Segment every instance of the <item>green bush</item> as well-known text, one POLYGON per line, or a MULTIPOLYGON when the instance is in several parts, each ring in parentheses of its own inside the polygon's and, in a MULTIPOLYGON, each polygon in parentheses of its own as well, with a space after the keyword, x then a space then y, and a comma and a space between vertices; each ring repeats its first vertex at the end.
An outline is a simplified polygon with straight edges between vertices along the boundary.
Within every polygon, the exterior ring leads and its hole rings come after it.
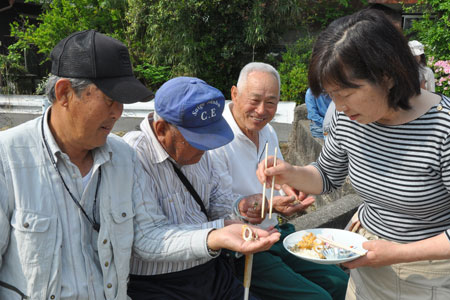
POLYGON ((432 68, 435 73, 436 83, 436 92, 446 95, 450 95, 450 85, 449 81, 450 75, 450 1, 434 0, 419 0, 416 4, 409 8, 405 8, 406 11, 411 13, 418 12, 422 12, 422 18, 412 22, 412 27, 406 33, 413 39, 419 40, 425 47, 425 53, 428 59, 428 66, 432 68))
MULTIPOLYGON (((173 76, 197 76, 223 91, 228 99, 230 87, 236 82, 240 69, 250 61, 265 61, 268 53, 277 52, 283 35, 293 29, 303 27, 313 30, 318 30, 336 18, 354 11, 366 4, 367 0, 341 0, 319 1, 295 0, 272 1, 266 0, 184 0, 180 1, 166 0, 51 0, 24 0, 42 5, 43 12, 36 19, 26 18, 11 24, 11 36, 16 38, 16 43, 9 47, 9 56, 19 57, 19 63, 24 64, 24 51, 36 49, 39 54, 46 58, 56 43, 71 33, 86 29, 95 29, 120 40, 128 46, 137 77, 152 89, 158 88, 161 83, 173 76)), ((290 63, 284 65, 284 84, 282 88, 286 100, 301 102, 306 88, 306 73, 307 59, 298 60, 295 56, 290 63)))
POLYGON ((434 0, 419 0, 415 5, 409 8, 404 8, 408 12, 423 12, 423 18, 412 22, 412 27, 406 33, 412 36, 423 44, 425 45, 425 53, 429 58, 433 57, 434 60, 450 60, 450 1, 434 0))
POLYGON ((5 55, 0 55, 0 94, 12 94, 17 93, 20 89, 18 85, 19 79, 26 74, 25 68, 20 64, 17 61, 14 57, 9 57, 5 55))
POLYGON ((133 69, 137 77, 150 89, 156 91, 163 83, 171 78, 170 67, 160 66, 156 66, 149 63, 143 63, 138 65, 133 69))
POLYGON ((246 64, 252 61, 264 61, 267 53, 271 51, 270 46, 278 43, 280 36, 297 23, 304 9, 297 1, 237 0, 233 1, 213 0, 185 0, 181 1, 165 0, 154 1, 146 0, 134 0, 128 2, 127 20, 130 24, 127 28, 127 37, 130 41, 130 52, 136 64, 147 62, 153 65, 162 66, 171 66, 171 76, 197 76, 222 91, 229 100, 231 86, 236 83, 240 69, 246 64))
POLYGON ((294 101, 298 104, 304 103, 304 96, 308 87, 308 68, 310 56, 312 51, 312 47, 314 42, 314 38, 308 36, 299 39, 296 43, 288 47, 286 52, 282 56, 282 61, 279 67, 279 71, 281 79, 281 101, 294 101))

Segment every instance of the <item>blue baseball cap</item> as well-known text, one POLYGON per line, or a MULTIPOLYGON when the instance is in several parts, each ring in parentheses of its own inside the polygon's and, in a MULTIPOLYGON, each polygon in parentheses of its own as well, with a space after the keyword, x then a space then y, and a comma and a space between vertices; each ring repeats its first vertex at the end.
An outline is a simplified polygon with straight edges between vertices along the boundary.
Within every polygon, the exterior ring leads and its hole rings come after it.
POLYGON ((161 86, 156 93, 154 100, 155 110, 158 115, 166 121, 176 126, 177 128, 190 145, 200 150, 209 150, 217 148, 229 143, 233 140, 234 135, 229 125, 222 115, 225 104, 225 99, 223 94, 217 89, 209 85, 204 81, 200 79, 192 77, 177 77, 168 81, 161 86))

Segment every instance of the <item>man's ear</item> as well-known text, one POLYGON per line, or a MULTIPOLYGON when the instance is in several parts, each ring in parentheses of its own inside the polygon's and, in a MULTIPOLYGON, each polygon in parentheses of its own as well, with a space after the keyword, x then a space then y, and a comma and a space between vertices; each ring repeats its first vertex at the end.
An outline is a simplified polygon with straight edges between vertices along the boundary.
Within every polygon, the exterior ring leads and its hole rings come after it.
POLYGON ((70 98, 72 97, 74 92, 71 85, 70 81, 68 79, 62 78, 57 81, 55 85, 55 97, 54 104, 58 103, 59 105, 63 106, 67 106, 70 98))
POLYGON ((170 124, 165 121, 160 119, 161 120, 155 121, 153 123, 154 132, 157 138, 160 142, 160 143, 164 144, 165 137, 169 134, 170 128, 170 124))
POLYGON ((233 102, 235 102, 237 98, 238 94, 238 92, 239 92, 237 87, 233 85, 231 89, 231 97, 233 102))

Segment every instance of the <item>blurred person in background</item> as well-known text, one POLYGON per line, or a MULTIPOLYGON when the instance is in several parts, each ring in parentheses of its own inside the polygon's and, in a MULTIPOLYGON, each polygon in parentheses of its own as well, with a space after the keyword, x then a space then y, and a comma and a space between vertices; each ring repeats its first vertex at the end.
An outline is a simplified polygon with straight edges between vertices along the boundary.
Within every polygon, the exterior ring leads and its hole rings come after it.
POLYGON ((419 63, 420 67, 419 71, 420 75, 421 88, 425 89, 431 92, 435 92, 435 80, 434 73, 431 68, 427 67, 426 58, 424 52, 424 48, 423 44, 416 40, 413 40, 408 42, 410 49, 418 63, 419 63))
POLYGON ((324 132, 323 121, 329 106, 332 101, 330 97, 326 94, 322 93, 317 97, 314 96, 309 87, 305 95, 305 101, 307 109, 307 117, 310 121, 310 130, 313 137, 320 138, 324 139, 324 132))

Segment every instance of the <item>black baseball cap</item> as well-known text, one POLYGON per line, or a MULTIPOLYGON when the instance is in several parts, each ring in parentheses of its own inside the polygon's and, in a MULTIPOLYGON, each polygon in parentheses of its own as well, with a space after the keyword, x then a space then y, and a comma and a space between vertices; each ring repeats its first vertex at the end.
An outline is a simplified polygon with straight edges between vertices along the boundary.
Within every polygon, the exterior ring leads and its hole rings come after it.
POLYGON ((72 34, 62 40, 55 46, 50 55, 52 63, 51 72, 54 75, 67 78, 84 78, 89 79, 105 94, 113 100, 122 103, 146 102, 153 98, 153 93, 149 90, 138 80, 134 76, 128 50, 124 44, 113 38, 100 33, 94 30, 86 30, 78 32, 72 34))

